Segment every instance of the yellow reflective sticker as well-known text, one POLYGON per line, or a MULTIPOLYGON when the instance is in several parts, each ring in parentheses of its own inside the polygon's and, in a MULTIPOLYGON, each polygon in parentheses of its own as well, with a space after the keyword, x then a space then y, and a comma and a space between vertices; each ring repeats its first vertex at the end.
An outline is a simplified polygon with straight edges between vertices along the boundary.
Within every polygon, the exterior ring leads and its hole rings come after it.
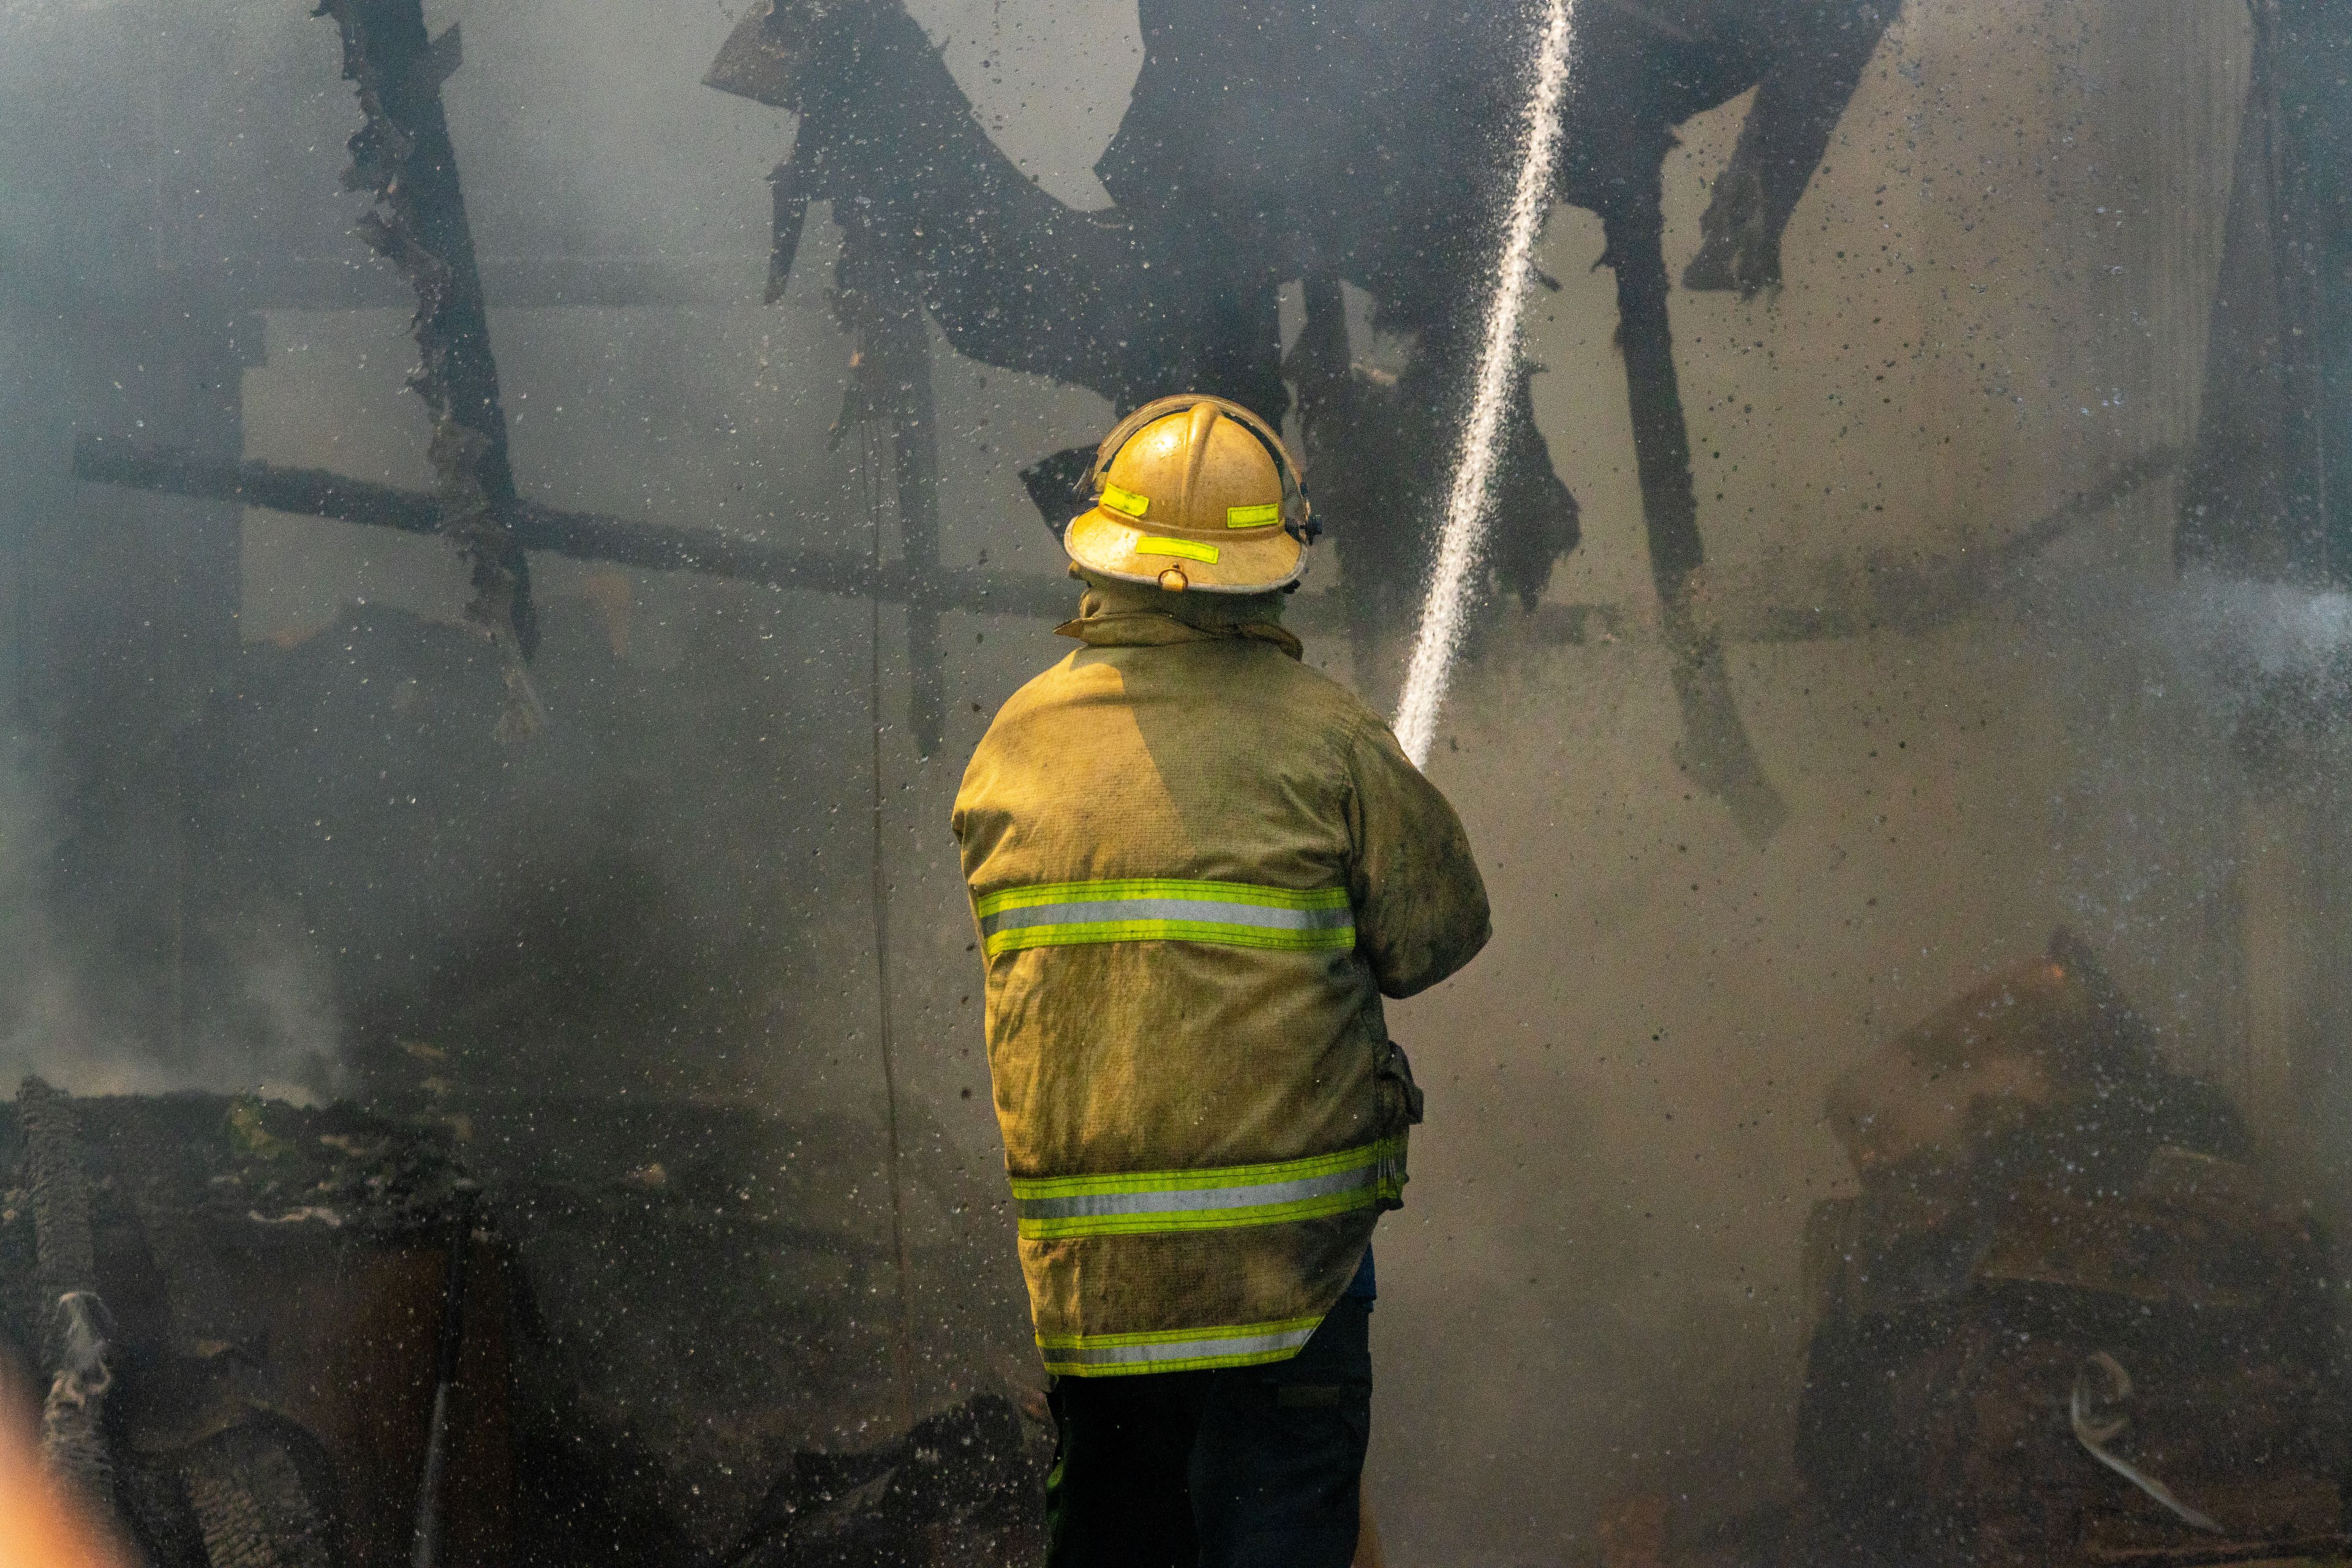
POLYGON ((1237 529, 1267 526, 1278 522, 1281 518, 1281 508, 1278 502, 1255 505, 1230 507, 1227 511, 1226 527, 1237 529))
POLYGON ((1135 543, 1136 553, 1178 557, 1213 564, 1219 560, 1220 552, 1217 547, 1184 540, 1160 537, 1141 537, 1135 543))
POLYGON ((1106 483, 1100 497, 1100 503, 1103 507, 1132 517, 1140 518, 1146 514, 1150 502, 1148 497, 1106 483))

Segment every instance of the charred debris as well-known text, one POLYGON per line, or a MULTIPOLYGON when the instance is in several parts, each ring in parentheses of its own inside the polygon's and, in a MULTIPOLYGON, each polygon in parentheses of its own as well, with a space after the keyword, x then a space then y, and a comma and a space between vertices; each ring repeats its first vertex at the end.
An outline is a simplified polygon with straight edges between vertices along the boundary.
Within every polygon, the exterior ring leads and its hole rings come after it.
MULTIPOLYGON (((765 1194, 726 1235, 710 1233, 708 1194, 679 1137, 745 1130, 627 1127, 625 1146, 673 1161, 554 1175, 537 1159, 478 1182, 459 1151, 527 1137, 490 1117, 478 1132, 454 1118, 388 1120, 341 1104, 317 1109, 215 1095, 72 1099, 31 1079, 0 1119, 0 1347, 15 1388, 47 1390, 41 1428, 47 1462, 155 1568, 313 1568, 369 1563, 560 1564, 610 1560, 722 1568, 869 1568, 1027 1560, 1034 1554, 1045 1448, 1041 1425, 998 1393, 948 1406, 881 1446, 807 1452, 776 1446, 774 1421, 709 1395, 727 1366, 650 1368, 614 1361, 609 1300, 583 1306, 565 1288, 618 1265, 648 1284, 677 1269, 741 1268, 749 1248, 821 1277, 887 1262, 798 1219, 786 1192, 765 1194), (719 1430, 691 1458, 711 1470, 670 1479, 663 1424, 719 1430), (732 1507, 696 1482, 739 1466, 748 1473, 732 1507)), ((763 1338, 818 1361, 852 1353, 814 1294, 798 1321, 751 1321, 735 1306, 699 1347, 749 1358, 763 1338)), ((673 1312, 712 1315, 715 1279, 667 1292, 673 1312)), ((809 1404, 843 1401, 817 1374, 801 1379, 809 1404)), ((695 1335, 656 1336, 690 1362, 695 1335)))
MULTIPOLYGON (((828 1232, 789 1185, 729 1194, 744 1164, 709 1152, 772 1146, 781 1130, 674 1107, 607 1121, 607 1142, 585 1147, 557 1106, 473 1099, 461 1111, 427 1076, 403 1117, 207 1095, 73 1100, 30 1081, 0 1122, 0 1341, 23 1386, 46 1388, 45 1443, 58 1469, 118 1521, 155 1568, 413 1561, 524 1564, 622 1559, 723 1568, 912 1568, 1034 1560, 1047 1431, 1008 1388, 954 1404, 878 1445, 779 1448, 777 1415, 729 1385, 780 1338, 802 1401, 852 1408, 873 1394, 827 1378, 841 1359, 879 1358, 874 1330, 838 1316, 894 1268, 883 1247, 828 1232), (782 1258, 811 1284, 785 1321, 734 1300, 727 1279, 748 1257, 782 1258), (655 1317, 632 1330, 612 1310, 625 1298, 655 1317)), ((1663 1500, 1628 1499, 1603 1521, 1603 1568, 1873 1568, 2338 1561, 2348 1542, 2343 1489, 2352 1476, 2352 1381, 2336 1302, 2343 1288, 2326 1237, 2303 1206, 2282 1199, 2235 1110, 2209 1086, 2165 1068, 2147 1029, 2086 949, 2062 931, 2043 955, 1998 974, 1889 1043, 1835 1083, 1827 1108, 1858 1190, 1815 1205, 1804 1240, 1812 1326, 1793 1442, 1802 1492, 1789 1504, 1685 1534, 1663 1500)))
MULTIPOLYGON (((1352 525, 1341 546, 1341 612, 1367 683, 1383 688, 1431 544, 1427 522, 1470 353, 1463 280, 1483 264, 1499 180, 1496 129, 1516 100, 1496 63, 1516 58, 1505 12, 1459 34, 1411 10, 1368 31, 1341 27, 1309 6, 1277 7, 1279 38, 1253 41, 1152 11, 1136 99, 1099 170, 1118 205, 1105 214, 1076 211, 1038 190, 988 138, 921 28, 892 0, 759 0, 713 62, 709 85, 800 114, 793 153, 774 170, 771 302, 788 281, 812 201, 826 201, 845 237, 832 298, 853 342, 852 381, 836 437, 856 430, 889 462, 904 560, 890 575, 907 604, 918 752, 937 744, 941 608, 1029 606, 940 570, 927 320, 964 356, 1099 392, 1123 410, 1179 384, 1234 396, 1278 424, 1297 401, 1308 465, 1352 525), (1401 376, 1357 365, 1349 344, 1342 283, 1368 293, 1379 325, 1418 345, 1401 376), (1287 362, 1281 353, 1276 299, 1291 280, 1304 284, 1308 329, 1287 362), (1304 101, 1357 106, 1307 136, 1275 105, 1304 101), (1299 61, 1314 79, 1268 79, 1275 59, 1299 61), (1217 126, 1215 147, 1191 147, 1198 125, 1217 126), (1389 169, 1368 193, 1354 169, 1389 169)), ((1559 197, 1602 215, 1614 272, 1646 527, 1694 776, 1760 842, 1786 812, 1756 761, 1727 683, 1720 626, 1705 589, 1686 426, 1674 372, 1658 189, 1674 125, 1753 89, 1757 96, 1684 285, 1752 293, 1778 283, 1780 238, 1895 5, 1869 0, 1751 7, 1688 0, 1677 5, 1604 4, 1585 20, 1559 197)), ((360 234, 410 285, 436 490, 428 506, 302 472, 223 473, 121 442, 82 444, 76 472, 93 480, 223 498, 282 494, 309 514, 440 531, 454 540, 473 575, 472 620, 499 645, 511 695, 502 729, 525 733, 546 718, 524 668, 537 640, 526 552, 549 548, 734 573, 728 557, 760 559, 747 575, 850 593, 886 577, 878 558, 852 576, 738 542, 680 552, 669 529, 551 527, 518 499, 470 226, 439 92, 462 57, 458 31, 428 39, 419 0, 326 0, 363 114, 346 182, 376 198, 360 234)), ((1489 592, 1536 609, 1556 561, 1579 542, 1578 511, 1533 420, 1531 362, 1520 367, 1507 423, 1489 592)), ((1041 456, 1024 475, 1050 527, 1066 519, 1086 452, 1041 456)))
POLYGON ((2336 1301, 2345 1287, 2327 1238, 2304 1205, 2282 1197, 2234 1107, 2208 1085, 2166 1068, 2150 1033, 2085 946, 2061 931, 2042 956, 1997 974, 1903 1034, 1834 1083, 1825 1110, 1853 1165, 1859 1191, 1815 1204, 1806 1230, 1804 1268, 1813 1321, 1794 1436, 1800 1499, 1677 1541, 1663 1500, 1630 1498, 1615 1511, 1607 1568, 1895 1567, 2335 1563, 2349 1546, 2344 1489, 2352 1480, 2352 1375, 2336 1301))

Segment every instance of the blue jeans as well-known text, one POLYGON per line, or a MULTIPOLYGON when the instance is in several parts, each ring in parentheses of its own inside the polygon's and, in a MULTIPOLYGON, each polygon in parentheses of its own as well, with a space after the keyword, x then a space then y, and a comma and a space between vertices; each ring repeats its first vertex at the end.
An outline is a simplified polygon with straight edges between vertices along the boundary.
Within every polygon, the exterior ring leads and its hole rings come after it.
POLYGON ((1342 1299, 1296 1358, 1265 1365, 1205 1371, 1057 1380, 1048 1397, 1057 1426, 1057 1449, 1047 1486, 1047 1568, 1348 1568, 1356 1546, 1360 1479, 1369 1433, 1371 1377, 1368 1334, 1370 1301, 1342 1299))

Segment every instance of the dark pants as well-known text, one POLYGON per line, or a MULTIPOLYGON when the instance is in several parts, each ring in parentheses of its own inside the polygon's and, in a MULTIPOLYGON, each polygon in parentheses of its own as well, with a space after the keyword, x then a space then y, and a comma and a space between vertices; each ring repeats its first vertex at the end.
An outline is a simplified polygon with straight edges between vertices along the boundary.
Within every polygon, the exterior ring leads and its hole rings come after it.
POLYGON ((1296 1358, 1268 1365, 1139 1375, 1058 1379, 1049 1395, 1059 1438, 1047 1489, 1047 1568, 1347 1568, 1355 1552, 1361 1472, 1370 1426, 1370 1369, 1367 1301, 1343 1298, 1296 1358))

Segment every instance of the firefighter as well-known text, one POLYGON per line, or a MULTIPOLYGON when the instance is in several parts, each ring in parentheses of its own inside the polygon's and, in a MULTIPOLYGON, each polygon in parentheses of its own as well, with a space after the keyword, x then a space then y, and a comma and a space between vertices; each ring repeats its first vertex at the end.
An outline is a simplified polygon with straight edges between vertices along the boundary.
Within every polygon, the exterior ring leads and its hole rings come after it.
POLYGON ((1238 404, 1192 395, 1150 404, 1124 420, 1097 450, 1091 509, 1069 523, 1063 543, 1086 587, 1076 618, 1057 629, 1083 645, 1017 692, 998 714, 965 772, 952 816, 984 954, 989 1061, 1058 1448, 1047 1492, 1050 1568, 1346 1568, 1354 1551, 1370 1402, 1370 1238, 1379 1212, 1401 1205, 1408 1131, 1421 1106, 1403 1052, 1387 1038, 1381 997, 1413 994, 1461 969, 1488 939, 1486 896, 1460 820, 1376 716, 1346 689, 1307 668, 1278 613, 1299 577, 1312 524, 1296 468, 1275 431, 1238 404))

